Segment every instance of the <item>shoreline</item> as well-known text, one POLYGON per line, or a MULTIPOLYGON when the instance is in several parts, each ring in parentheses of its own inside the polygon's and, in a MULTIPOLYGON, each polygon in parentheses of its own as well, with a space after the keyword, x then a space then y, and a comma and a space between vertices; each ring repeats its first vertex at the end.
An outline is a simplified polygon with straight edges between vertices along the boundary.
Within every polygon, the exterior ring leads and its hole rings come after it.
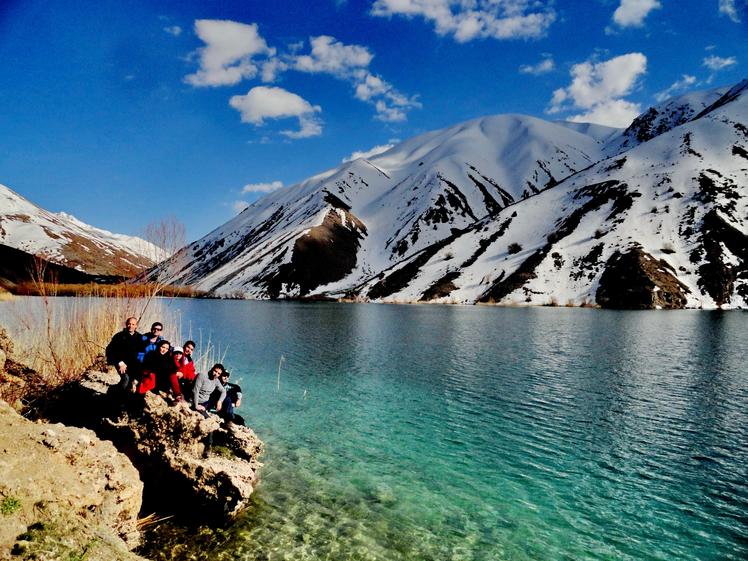
MULTIPOLYGON (((309 304, 323 303, 336 304, 361 304, 384 305, 460 307, 517 308, 535 308, 578 309, 613 311, 634 311, 657 312, 692 311, 721 312, 744 311, 748 308, 738 307, 698 307, 664 308, 660 307, 648 308, 627 308, 605 307, 598 304, 583 303, 577 304, 569 304, 549 303, 539 304, 523 302, 498 303, 482 302, 449 302, 427 301, 384 301, 326 297, 326 296, 313 297, 265 298, 250 298, 231 296, 212 295, 207 293, 193 296, 173 295, 158 295, 153 299, 194 300, 208 300, 268 303, 284 303, 282 302, 309 304)), ((88 294, 54 294, 45 297, 70 299, 79 298, 115 299, 120 296, 88 294)), ((12 302, 14 298, 42 298, 46 296, 38 294, 17 294, 8 291, 0 294, 0 302, 12 302)))

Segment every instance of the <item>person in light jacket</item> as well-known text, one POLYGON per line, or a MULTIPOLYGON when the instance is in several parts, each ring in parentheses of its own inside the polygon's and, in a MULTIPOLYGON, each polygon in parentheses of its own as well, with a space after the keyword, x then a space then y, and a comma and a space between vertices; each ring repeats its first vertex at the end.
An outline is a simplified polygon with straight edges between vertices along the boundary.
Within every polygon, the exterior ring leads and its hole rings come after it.
MULTIPOLYGON (((225 370, 222 364, 217 363, 206 373, 199 373, 195 379, 195 384, 193 390, 193 408, 207 419, 210 415, 209 410, 211 403, 211 396, 215 390, 219 390, 219 396, 215 406, 216 411, 220 412, 224 400, 226 396, 226 390, 220 380, 220 376, 225 370)), ((208 457, 213 443, 213 433, 211 432, 207 437, 203 454, 204 459, 208 457)))
POLYGON ((216 411, 220 411, 224 400, 226 396, 226 390, 220 380, 220 377, 225 370, 223 364, 217 363, 206 373, 199 373, 195 379, 193 391, 193 408, 207 418, 209 414, 208 410, 210 407, 210 399, 214 390, 219 390, 219 395, 215 407, 216 411))

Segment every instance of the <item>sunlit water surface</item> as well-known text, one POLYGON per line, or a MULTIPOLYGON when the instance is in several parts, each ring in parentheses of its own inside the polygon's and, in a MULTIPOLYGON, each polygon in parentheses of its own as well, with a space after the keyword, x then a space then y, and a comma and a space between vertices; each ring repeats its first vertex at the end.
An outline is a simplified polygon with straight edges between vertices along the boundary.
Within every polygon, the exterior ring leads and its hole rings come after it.
POLYGON ((165 524, 153 532, 145 554, 154 559, 429 560, 746 560, 748 556, 748 318, 743 312, 621 312, 578 309, 322 304, 181 300, 172 302, 184 319, 227 346, 226 364, 246 392, 241 412, 266 445, 261 481, 248 513, 226 530, 202 528, 184 532, 165 524), (279 357, 285 356, 278 389, 279 357))

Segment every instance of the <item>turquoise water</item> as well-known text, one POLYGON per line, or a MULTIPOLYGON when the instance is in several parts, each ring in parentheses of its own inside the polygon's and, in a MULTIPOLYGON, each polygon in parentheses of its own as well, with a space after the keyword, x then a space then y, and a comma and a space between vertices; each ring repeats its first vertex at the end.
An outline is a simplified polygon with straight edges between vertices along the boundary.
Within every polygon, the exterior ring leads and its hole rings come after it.
POLYGON ((183 316, 229 347, 225 363, 246 392, 242 413, 267 445, 261 482, 249 512, 230 530, 203 529, 188 537, 165 525, 150 536, 162 545, 147 547, 146 554, 159 559, 322 560, 745 560, 748 555, 748 323, 744 312, 620 312, 578 309, 313 304, 218 301, 175 301, 183 316), (285 359, 277 388, 278 363, 282 354, 285 359))

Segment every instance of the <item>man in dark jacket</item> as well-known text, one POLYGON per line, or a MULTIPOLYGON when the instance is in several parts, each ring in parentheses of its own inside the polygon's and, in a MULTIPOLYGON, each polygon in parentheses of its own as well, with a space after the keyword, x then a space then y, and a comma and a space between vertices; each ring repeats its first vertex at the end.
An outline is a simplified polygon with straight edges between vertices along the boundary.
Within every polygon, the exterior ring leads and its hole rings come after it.
POLYGON ((137 331, 137 327, 138 323, 136 317, 129 317, 126 321, 126 325, 124 329, 113 336, 105 351, 108 364, 116 367, 120 377, 120 382, 117 388, 124 393, 129 387, 131 382, 139 377, 140 369, 140 364, 138 360, 138 354, 142 347, 143 336, 137 331))
MULTIPOLYGON (((244 419, 239 415, 235 413, 235 409, 241 405, 242 395, 241 387, 237 384, 229 382, 230 372, 224 370, 218 377, 225 391, 225 398, 223 401, 223 406, 219 413, 224 419, 239 425, 245 425, 244 419)), ((211 402, 216 402, 220 397, 220 391, 216 388, 211 397, 211 402)))

